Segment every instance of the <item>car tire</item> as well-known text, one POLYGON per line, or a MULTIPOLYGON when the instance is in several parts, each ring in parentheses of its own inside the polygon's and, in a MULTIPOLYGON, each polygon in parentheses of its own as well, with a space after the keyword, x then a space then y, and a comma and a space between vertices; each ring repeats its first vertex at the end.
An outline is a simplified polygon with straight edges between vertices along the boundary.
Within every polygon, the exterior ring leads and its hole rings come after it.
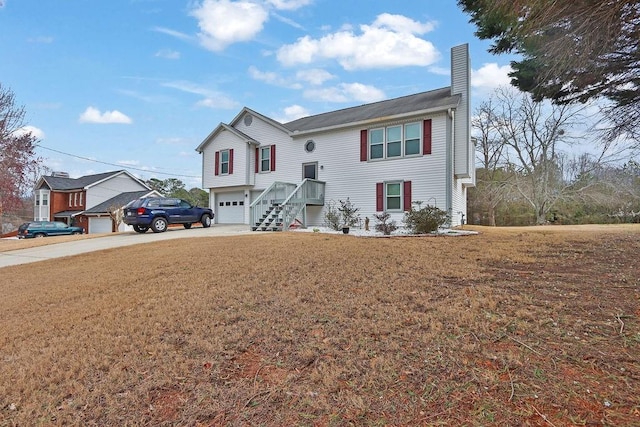
POLYGON ((78 231, 75 231, 71 234, 74 235, 78 235, 82 234, 82 233, 78 231))
POLYGON ((138 233, 145 233, 148 229, 148 227, 146 226, 133 225, 133 229, 138 233))
POLYGON ((162 217, 157 217, 152 220, 151 224, 151 228, 154 233, 158 233, 165 232, 167 229, 168 223, 166 219, 162 217))
POLYGON ((190 229, 192 227, 192 223, 184 223, 183 225, 185 229, 190 229))
POLYGON ((208 214, 203 214, 200 221, 203 227, 203 228, 207 228, 211 226, 211 216, 208 214))
POLYGON ((34 236, 34 238, 41 238, 46 237, 46 234, 42 233, 35 233, 34 236))

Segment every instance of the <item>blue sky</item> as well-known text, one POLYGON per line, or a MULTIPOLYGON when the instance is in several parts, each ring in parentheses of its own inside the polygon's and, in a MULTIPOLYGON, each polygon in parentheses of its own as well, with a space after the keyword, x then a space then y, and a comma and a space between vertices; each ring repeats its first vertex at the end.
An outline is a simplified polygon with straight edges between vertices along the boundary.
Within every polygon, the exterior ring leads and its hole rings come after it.
POLYGON ((508 83, 509 57, 487 54, 489 42, 477 40, 472 26, 453 0, 236 0, 117 0, 109 1, 63 0, 0 0, 0 83, 14 92, 18 104, 25 106, 28 129, 40 138, 41 146, 37 152, 51 170, 68 172, 72 177, 126 168, 140 178, 179 178, 190 188, 201 185, 201 159, 195 148, 221 122, 228 123, 245 106, 284 123, 300 117, 448 86, 450 47, 469 42, 472 64, 473 105, 477 105, 498 85, 508 83))

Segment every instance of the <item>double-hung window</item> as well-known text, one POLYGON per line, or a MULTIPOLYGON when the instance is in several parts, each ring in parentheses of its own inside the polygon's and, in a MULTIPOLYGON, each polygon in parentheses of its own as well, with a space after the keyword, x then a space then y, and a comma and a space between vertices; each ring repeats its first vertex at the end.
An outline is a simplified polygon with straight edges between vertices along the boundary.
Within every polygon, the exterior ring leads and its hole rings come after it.
MULTIPOLYGON (((365 138, 363 143, 368 143, 368 160, 373 160, 399 158, 409 156, 414 156, 424 154, 430 154, 429 152, 421 153, 422 141, 423 137, 422 132, 422 127, 420 122, 414 122, 401 125, 387 126, 389 127, 372 129, 368 131, 368 142, 365 138)), ((363 154, 361 154, 361 160, 367 160, 363 154)))
POLYGON ((226 149, 226 150, 215 151, 215 169, 214 173, 216 176, 221 175, 233 175, 234 149, 226 149))
POLYGON ((264 147, 260 148, 260 171, 262 172, 266 172, 270 171, 271 161, 271 148, 270 146, 268 147, 264 147))
POLYGON ((402 182, 386 182, 385 197, 386 211, 398 211, 402 210, 402 192, 401 190, 402 182))
POLYGON ((420 155, 420 144, 421 140, 420 123, 410 123, 404 125, 404 156, 416 155, 420 155))
POLYGON ((386 140, 387 146, 387 158, 398 157, 402 156, 402 126, 393 126, 391 127, 387 127, 386 132, 387 136, 386 140))
POLYGON ((225 175, 229 174, 229 150, 224 150, 220 151, 220 174, 225 175))
POLYGON ((374 129, 370 131, 370 159, 380 159, 384 158, 384 129, 374 129))
POLYGON ((411 181, 402 181, 398 180, 396 181, 376 182, 376 211, 379 212, 385 211, 392 212, 405 212, 411 210, 412 196, 412 185, 411 181))

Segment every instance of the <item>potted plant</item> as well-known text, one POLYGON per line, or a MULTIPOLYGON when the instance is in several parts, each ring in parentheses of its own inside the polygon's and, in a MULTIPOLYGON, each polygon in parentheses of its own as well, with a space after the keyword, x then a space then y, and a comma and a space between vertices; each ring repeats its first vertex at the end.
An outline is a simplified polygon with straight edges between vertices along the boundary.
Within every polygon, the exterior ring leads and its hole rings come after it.
POLYGON ((361 209, 356 207, 351 203, 349 197, 345 200, 347 201, 339 200, 340 206, 338 209, 339 210, 342 222, 342 230, 344 234, 348 234, 350 227, 357 225, 359 221, 359 217, 358 212, 361 209))

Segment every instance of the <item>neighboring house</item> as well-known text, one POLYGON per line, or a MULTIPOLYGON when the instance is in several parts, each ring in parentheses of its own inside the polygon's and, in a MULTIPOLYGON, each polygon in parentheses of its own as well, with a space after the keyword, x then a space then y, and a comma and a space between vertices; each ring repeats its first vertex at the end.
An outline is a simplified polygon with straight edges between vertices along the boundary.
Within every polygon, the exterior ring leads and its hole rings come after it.
POLYGON ((463 223, 466 210, 467 188, 475 185, 474 148, 470 138, 470 69, 468 44, 451 49, 451 86, 402 97, 302 118, 288 123, 280 123, 246 107, 228 124, 220 123, 196 149, 202 156, 203 188, 210 190, 210 205, 214 210, 216 223, 246 223, 257 229, 286 229, 295 222, 310 226, 323 225, 326 203, 349 199, 360 211, 361 218, 369 217, 373 226, 375 213, 389 212, 394 220, 401 221, 414 202, 433 205, 449 213, 452 227, 463 223))
POLYGON ((83 227, 87 233, 101 233, 114 231, 113 223, 107 210, 112 203, 104 208, 100 207, 103 203, 116 199, 120 202, 128 198, 125 204, 138 197, 129 198, 132 194, 139 195, 158 194, 140 180, 126 171, 120 170, 70 179, 67 173, 56 173, 50 176, 42 176, 37 182, 34 192, 34 221, 59 221, 83 227))
POLYGON ((82 212, 80 216, 88 218, 88 222, 94 224, 94 231, 96 222, 103 223, 97 228, 105 230, 100 232, 133 231, 133 227, 125 224, 121 221, 117 224, 113 221, 112 212, 117 211, 122 212, 122 208, 130 202, 137 199, 145 197, 162 197, 162 194, 155 190, 144 190, 138 191, 122 193, 95 206, 82 212))

